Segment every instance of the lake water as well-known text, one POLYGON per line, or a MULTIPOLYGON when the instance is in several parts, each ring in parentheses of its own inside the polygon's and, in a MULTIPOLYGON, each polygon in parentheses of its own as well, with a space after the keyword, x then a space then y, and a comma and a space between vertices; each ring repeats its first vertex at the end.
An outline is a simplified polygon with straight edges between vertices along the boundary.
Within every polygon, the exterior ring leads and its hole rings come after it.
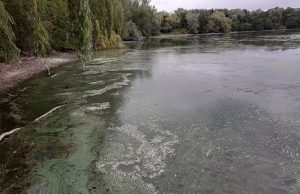
POLYGON ((25 126, 21 131, 0 143, 0 193, 60 194, 113 193, 179 193, 280 194, 290 193, 296 194, 300 193, 300 31, 281 31, 276 32, 247 33, 223 35, 171 36, 158 37, 141 43, 129 43, 125 49, 105 51, 95 53, 94 60, 84 66, 79 63, 68 64, 53 70, 54 78, 48 78, 45 72, 2 95, 0 101, 1 133, 20 126, 25 126), (31 121, 62 103, 67 105, 37 123, 31 121))

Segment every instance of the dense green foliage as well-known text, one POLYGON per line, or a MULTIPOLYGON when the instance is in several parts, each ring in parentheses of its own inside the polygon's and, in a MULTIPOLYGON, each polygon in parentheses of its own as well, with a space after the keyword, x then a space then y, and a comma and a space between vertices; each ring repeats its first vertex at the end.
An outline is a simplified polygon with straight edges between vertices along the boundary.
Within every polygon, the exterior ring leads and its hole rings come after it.
POLYGON ((44 57, 52 50, 76 50, 83 61, 89 60, 92 49, 99 49, 118 48, 123 47, 122 40, 139 40, 144 37, 148 37, 159 32, 159 25, 155 17, 156 10, 151 6, 147 0, 0 0, 0 61, 10 61, 17 58, 19 54, 19 48, 23 55, 35 55, 40 57, 44 57))
POLYGON ((14 42, 14 40, 15 36, 11 26, 13 22, 13 21, 11 17, 7 11, 5 9, 4 5, 2 1, 0 1, 0 61, 9 61, 19 56, 19 50, 16 46, 14 42))
POLYGON ((80 4, 79 11, 79 23, 81 27, 81 31, 80 29, 79 34, 78 40, 79 38, 78 44, 78 48, 77 49, 79 52, 80 59, 85 62, 86 61, 90 60, 91 56, 92 44, 92 29, 91 12, 89 4, 89 0, 80 0, 79 6, 80 4))
POLYGON ((40 57, 44 57, 52 50, 62 51, 71 50, 76 50, 83 61, 88 61, 91 55, 91 50, 100 49, 119 48, 123 46, 122 40, 138 40, 162 33, 223 33, 234 31, 267 30, 278 29, 289 29, 300 28, 300 9, 289 8, 285 9, 280 8, 276 8, 265 11, 260 10, 252 11, 236 9, 232 10, 223 9, 221 10, 192 10, 178 9, 173 13, 161 12, 157 12, 155 8, 150 5, 150 0, 0 0, 0 61, 11 61, 18 58, 20 51, 24 55, 35 55, 40 57))
POLYGON ((164 33, 175 32, 200 33, 224 33, 232 31, 249 31, 254 30, 258 31, 262 30, 285 29, 291 29, 300 28, 300 9, 290 8, 285 9, 281 8, 274 8, 266 11, 256 10, 251 12, 247 10, 236 9, 230 10, 225 9, 213 10, 191 10, 179 9, 170 14, 166 12, 161 12, 157 13, 157 18, 159 18, 160 24, 160 32, 164 33))
POLYGON ((50 45, 49 40, 48 33, 42 24, 40 14, 38 8, 38 4, 37 0, 33 0, 33 9, 32 7, 33 15, 32 13, 33 17, 33 42, 34 50, 38 57, 39 56, 44 57, 48 53, 50 49, 50 45))
POLYGON ((216 11, 211 14, 208 20, 207 28, 208 32, 213 32, 217 33, 220 32, 224 33, 232 31, 231 30, 231 28, 232 20, 227 17, 226 17, 224 13, 219 11, 216 11))

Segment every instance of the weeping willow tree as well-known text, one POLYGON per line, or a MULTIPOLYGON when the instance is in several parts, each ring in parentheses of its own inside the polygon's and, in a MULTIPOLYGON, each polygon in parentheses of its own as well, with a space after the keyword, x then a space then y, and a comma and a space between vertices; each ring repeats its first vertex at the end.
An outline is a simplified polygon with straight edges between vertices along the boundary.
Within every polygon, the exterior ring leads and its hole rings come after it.
POLYGON ((43 22, 44 27, 48 33, 49 41, 51 45, 51 48, 58 51, 74 50, 76 49, 71 40, 71 31, 70 12, 68 8, 68 0, 39 0, 38 2, 40 6, 39 5, 40 9, 39 13, 40 17, 43 22))
POLYGON ((47 0, 38 0, 40 1, 34 0, 7 0, 6 3, 8 12, 10 13, 13 18, 15 22, 13 29, 16 35, 16 42, 17 46, 21 49, 23 54, 28 55, 32 55, 34 54, 40 57, 44 56, 49 52, 50 48, 49 38, 48 33, 44 26, 44 23, 41 12, 46 5, 47 0))
POLYGON ((89 0, 80 0, 79 20, 81 25, 81 30, 79 35, 79 39, 80 41, 78 47, 79 45, 79 53, 80 59, 84 62, 86 62, 90 60, 91 59, 92 45, 92 28, 93 28, 91 20, 91 12, 90 7, 89 0))
POLYGON ((122 1, 118 0, 91 0, 90 4, 92 9, 92 18, 94 27, 93 36, 94 41, 93 41, 95 49, 100 49, 117 48, 122 47, 122 40, 120 36, 124 20, 123 13, 122 1))
POLYGON ((33 23, 34 29, 33 34, 34 44, 34 48, 35 54, 39 57, 45 57, 48 53, 50 50, 50 46, 48 34, 41 21, 40 14, 39 15, 37 0, 33 0, 33 23))
POLYGON ((14 43, 15 35, 12 29, 13 20, 12 18, 6 10, 3 2, 0 0, 0 61, 4 62, 8 62, 10 61, 18 58, 20 52, 19 50, 14 43))
POLYGON ((89 0, 68 0, 68 4, 70 19, 70 23, 71 23, 70 27, 71 41, 77 51, 81 61, 85 63, 86 62, 90 60, 92 51, 92 44, 93 38, 92 34, 93 28, 91 17, 92 19, 92 14, 89 0))
POLYGON ((72 50, 76 50, 82 61, 89 61, 92 49, 106 49, 123 47, 121 35, 125 40, 133 40, 140 39, 141 33, 145 31, 151 32, 143 28, 153 26, 152 23, 145 19, 153 16, 153 14, 140 14, 154 10, 149 8, 149 2, 144 0, 142 4, 139 0, 1 0, 0 11, 0 60, 9 60, 16 57, 19 52, 19 47, 24 55, 32 56, 34 54, 40 57, 44 57, 49 53, 50 49, 54 49, 58 51, 72 50), (147 9, 143 9, 141 5, 147 5, 147 9), (15 25, 11 26, 14 19, 15 25), (6 7, 6 12, 3 3, 6 7), (14 39, 14 32, 16 38, 14 39))
POLYGON ((124 10, 122 1, 118 0, 114 0, 113 3, 114 10, 113 13, 113 17, 114 21, 113 26, 113 32, 114 30, 117 34, 121 34, 122 33, 122 29, 124 22, 124 10))

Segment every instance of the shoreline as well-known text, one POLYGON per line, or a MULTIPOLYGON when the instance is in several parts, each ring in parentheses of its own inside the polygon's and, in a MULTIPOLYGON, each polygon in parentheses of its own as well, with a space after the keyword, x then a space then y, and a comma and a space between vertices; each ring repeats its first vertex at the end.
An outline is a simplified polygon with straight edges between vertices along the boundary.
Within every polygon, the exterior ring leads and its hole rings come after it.
POLYGON ((269 32, 284 31, 298 31, 300 30, 299 28, 297 29, 282 29, 266 30, 256 31, 258 30, 246 31, 234 31, 226 33, 194 33, 196 34, 188 33, 177 33, 179 34, 173 33, 163 33, 159 35, 148 37, 152 39, 159 38, 167 37, 178 36, 184 36, 182 37, 189 36, 209 36, 218 35, 235 34, 253 33, 265 32, 269 32))
POLYGON ((14 87, 18 84, 30 78, 34 75, 41 73, 50 69, 67 63, 74 62, 80 60, 75 52, 65 52, 67 53, 59 52, 52 52, 49 57, 43 59, 35 57, 24 57, 19 59, 19 61, 10 64, 6 63, 0 63, 0 93, 2 93, 9 89, 14 87), (42 64, 47 60, 47 66, 42 64))

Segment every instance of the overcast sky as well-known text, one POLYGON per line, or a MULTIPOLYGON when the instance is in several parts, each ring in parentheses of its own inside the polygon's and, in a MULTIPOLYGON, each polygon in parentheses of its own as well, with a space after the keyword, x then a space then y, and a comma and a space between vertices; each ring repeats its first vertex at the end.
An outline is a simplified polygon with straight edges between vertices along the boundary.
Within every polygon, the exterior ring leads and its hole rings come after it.
POLYGON ((300 8, 300 0, 151 0, 151 2, 158 10, 173 11, 177 9, 177 8, 194 9, 199 9, 222 8, 226 8, 230 9, 235 8, 245 8, 250 10, 257 9, 268 9, 274 7, 295 7, 300 8))

